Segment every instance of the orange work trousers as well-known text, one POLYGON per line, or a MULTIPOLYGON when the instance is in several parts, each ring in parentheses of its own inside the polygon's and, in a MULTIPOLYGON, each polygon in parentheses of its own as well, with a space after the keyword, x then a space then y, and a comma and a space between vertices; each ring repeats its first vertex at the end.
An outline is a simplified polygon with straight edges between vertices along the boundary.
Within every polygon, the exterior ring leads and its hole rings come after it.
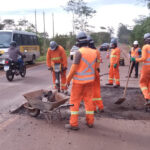
POLYGON ((78 121, 79 109, 80 103, 83 99, 86 111, 86 120, 87 124, 92 125, 94 122, 94 109, 92 99, 93 95, 92 91, 93 93, 93 82, 85 84, 79 84, 73 83, 72 87, 70 100, 70 104, 74 104, 74 106, 70 107, 71 114, 70 121, 70 125, 73 126, 78 126, 78 121))
POLYGON ((140 79, 140 87, 145 99, 149 99, 150 101, 150 65, 149 67, 145 65, 145 66, 142 67, 140 79))
POLYGON ((118 64, 116 68, 114 68, 114 64, 111 64, 109 70, 109 83, 112 84, 113 84, 114 79, 115 79, 116 85, 120 85, 120 77, 119 72, 119 68, 118 64))
POLYGON ((94 111, 96 111, 96 107, 99 107, 97 108, 101 110, 104 109, 103 102, 101 96, 100 80, 99 74, 100 73, 97 73, 93 84, 93 97, 94 111))
MULTIPOLYGON (((62 71, 60 74, 61 78, 61 90, 66 90, 67 89, 66 84, 66 71, 62 71)), ((53 70, 52 74, 53 78, 53 83, 55 89, 56 87, 55 83, 56 77, 55 76, 55 72, 53 70)))

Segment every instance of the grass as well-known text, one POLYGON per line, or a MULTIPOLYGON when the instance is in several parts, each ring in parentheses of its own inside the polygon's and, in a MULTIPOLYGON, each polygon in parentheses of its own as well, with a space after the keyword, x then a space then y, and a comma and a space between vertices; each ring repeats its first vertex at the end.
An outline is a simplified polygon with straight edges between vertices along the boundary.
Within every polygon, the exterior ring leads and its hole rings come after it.
MULTIPOLYGON (((36 61, 37 62, 41 62, 46 61, 46 54, 44 55, 39 57, 36 61)), ((70 54, 70 51, 68 50, 66 50, 67 58, 70 54)))
POLYGON ((46 61, 46 55, 42 55, 44 56, 40 56, 36 61, 37 62, 41 62, 46 61))

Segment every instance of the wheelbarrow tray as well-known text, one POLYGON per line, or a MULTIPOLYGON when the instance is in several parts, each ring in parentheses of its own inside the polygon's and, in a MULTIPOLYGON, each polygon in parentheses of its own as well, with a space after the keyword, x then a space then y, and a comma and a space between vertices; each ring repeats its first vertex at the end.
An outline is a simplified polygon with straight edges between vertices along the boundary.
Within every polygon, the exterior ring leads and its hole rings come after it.
POLYGON ((46 91, 47 92, 49 91, 45 90, 41 89, 43 90, 39 90, 27 93, 23 95, 28 102, 29 106, 35 109, 39 109, 44 112, 45 111, 52 111, 53 109, 58 107, 66 102, 69 98, 69 97, 61 93, 56 92, 58 91, 53 91, 54 94, 55 102, 48 102, 50 101, 44 102, 42 101, 42 97, 46 91))

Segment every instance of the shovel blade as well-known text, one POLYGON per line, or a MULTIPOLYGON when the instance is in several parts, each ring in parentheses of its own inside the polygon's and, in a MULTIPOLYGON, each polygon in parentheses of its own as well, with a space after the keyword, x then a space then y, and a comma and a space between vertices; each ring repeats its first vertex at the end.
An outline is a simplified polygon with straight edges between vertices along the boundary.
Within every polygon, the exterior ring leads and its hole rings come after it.
POLYGON ((119 98, 115 103, 115 104, 119 105, 123 103, 126 99, 124 98, 119 98))

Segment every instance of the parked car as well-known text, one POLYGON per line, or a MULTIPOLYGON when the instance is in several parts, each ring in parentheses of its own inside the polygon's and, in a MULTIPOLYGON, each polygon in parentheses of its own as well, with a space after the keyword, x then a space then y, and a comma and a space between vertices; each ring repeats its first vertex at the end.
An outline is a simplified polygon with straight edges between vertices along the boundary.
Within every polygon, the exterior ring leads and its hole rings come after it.
POLYGON ((75 52, 80 48, 75 45, 74 44, 70 51, 70 58, 72 61, 75 54, 75 52))
POLYGON ((100 46, 99 50, 102 51, 107 51, 109 48, 109 43, 104 43, 100 46))

